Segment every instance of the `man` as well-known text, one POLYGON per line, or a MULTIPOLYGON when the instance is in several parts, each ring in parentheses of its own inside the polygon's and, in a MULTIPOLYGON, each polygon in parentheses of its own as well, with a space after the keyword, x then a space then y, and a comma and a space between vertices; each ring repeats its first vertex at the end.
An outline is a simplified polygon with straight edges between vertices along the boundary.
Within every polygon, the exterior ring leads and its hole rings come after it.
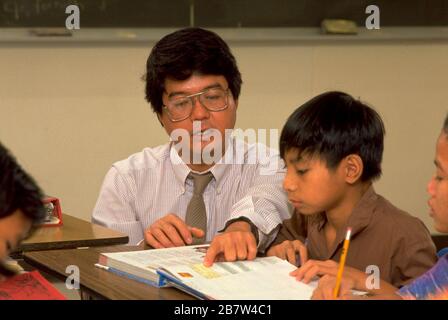
POLYGON ((130 236, 130 244, 138 244, 143 238, 150 247, 157 248, 180 246, 210 241, 220 232, 224 230, 212 244, 213 259, 221 253, 228 260, 254 258, 258 249, 263 251, 275 237, 279 224, 290 215, 285 194, 281 186, 284 170, 277 153, 259 144, 242 144, 230 136, 228 131, 234 128, 242 79, 235 60, 226 43, 215 33, 199 28, 186 28, 167 35, 155 45, 147 61, 146 88, 146 98, 171 139, 170 143, 154 148, 147 148, 142 151, 114 164, 107 174, 93 213, 93 222, 124 232, 130 236), (251 155, 268 154, 262 159, 251 155))

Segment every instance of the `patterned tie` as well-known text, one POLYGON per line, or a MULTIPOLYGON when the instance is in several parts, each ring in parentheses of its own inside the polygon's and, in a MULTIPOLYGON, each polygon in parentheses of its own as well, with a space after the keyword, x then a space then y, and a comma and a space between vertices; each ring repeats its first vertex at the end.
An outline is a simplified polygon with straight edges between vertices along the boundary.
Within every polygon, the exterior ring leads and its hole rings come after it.
POLYGON ((212 172, 207 173, 203 174, 190 173, 190 177, 193 179, 193 183, 194 187, 193 195, 187 207, 186 216, 185 221, 187 225, 198 228, 203 230, 205 234, 203 238, 193 238, 193 244, 200 244, 204 243, 206 238, 207 224, 207 218, 205 205, 203 197, 203 193, 206 187, 213 177, 212 172))

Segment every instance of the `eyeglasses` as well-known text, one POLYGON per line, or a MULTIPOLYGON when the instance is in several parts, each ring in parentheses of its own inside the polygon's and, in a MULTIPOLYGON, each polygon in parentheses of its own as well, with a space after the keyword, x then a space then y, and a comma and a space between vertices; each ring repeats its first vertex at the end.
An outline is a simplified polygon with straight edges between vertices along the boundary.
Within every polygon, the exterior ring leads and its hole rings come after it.
POLYGON ((182 121, 186 119, 191 116, 193 109, 195 101, 193 100, 197 97, 202 106, 209 111, 213 112, 217 112, 225 110, 228 106, 229 89, 223 89, 219 87, 214 87, 201 92, 186 96, 176 97, 170 100, 163 107, 167 112, 169 119, 173 122, 177 122, 182 121))

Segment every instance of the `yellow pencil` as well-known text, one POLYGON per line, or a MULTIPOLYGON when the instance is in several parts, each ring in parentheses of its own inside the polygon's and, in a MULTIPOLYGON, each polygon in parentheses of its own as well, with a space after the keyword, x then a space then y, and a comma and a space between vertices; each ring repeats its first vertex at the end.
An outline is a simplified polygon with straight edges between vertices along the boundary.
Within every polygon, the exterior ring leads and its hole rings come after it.
POLYGON ((342 277, 346 259, 347 254, 349 246, 351 233, 352 229, 350 227, 348 228, 347 229, 346 236, 343 245, 342 252, 340 258, 339 266, 336 280, 336 284, 334 289, 333 292, 333 297, 336 299, 338 297, 340 289, 342 277))

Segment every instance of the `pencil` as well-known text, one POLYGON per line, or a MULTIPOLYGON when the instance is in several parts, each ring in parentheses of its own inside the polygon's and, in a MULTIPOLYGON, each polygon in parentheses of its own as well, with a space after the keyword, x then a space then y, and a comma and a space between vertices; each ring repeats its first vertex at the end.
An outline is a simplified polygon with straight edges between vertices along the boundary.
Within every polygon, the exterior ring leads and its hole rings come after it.
POLYGON ((350 227, 348 228, 347 229, 346 236, 344 241, 341 255, 339 264, 335 287, 333 291, 333 297, 336 299, 338 297, 340 289, 342 278, 344 268, 349 246, 351 233, 352 229, 350 227))

